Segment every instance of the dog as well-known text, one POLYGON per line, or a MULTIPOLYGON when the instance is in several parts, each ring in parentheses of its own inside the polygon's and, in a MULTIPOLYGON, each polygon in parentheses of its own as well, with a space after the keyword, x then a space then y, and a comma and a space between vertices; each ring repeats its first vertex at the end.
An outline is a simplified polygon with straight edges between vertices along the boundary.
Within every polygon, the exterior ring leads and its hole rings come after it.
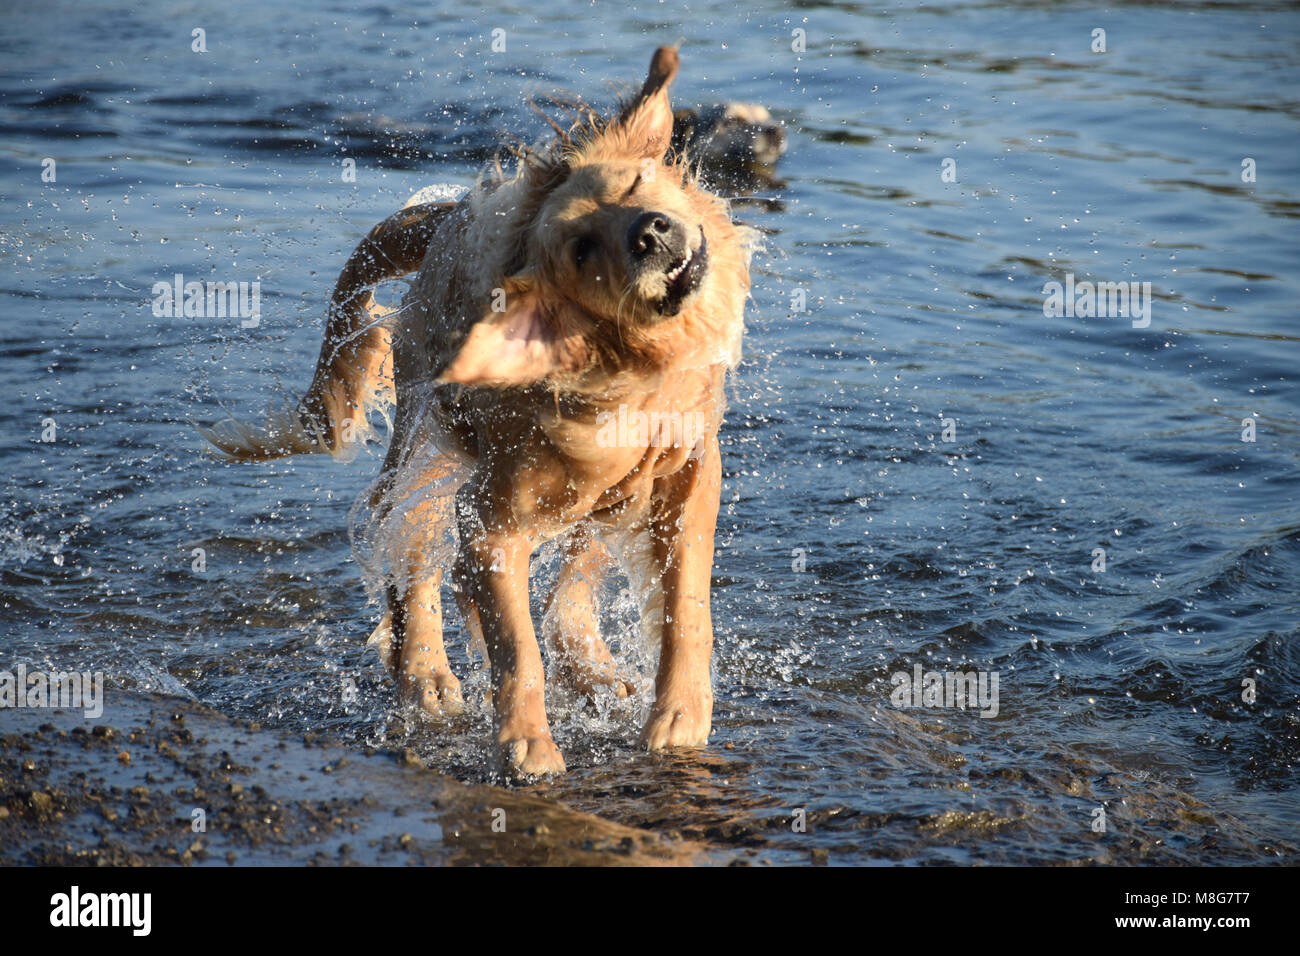
POLYGON ((785 130, 775 122, 767 109, 759 104, 729 101, 700 109, 677 109, 674 115, 673 149, 678 153, 688 155, 699 164, 702 174, 711 185, 741 192, 782 185, 773 169, 787 148, 785 130))
POLYGON ((496 168, 458 201, 416 201, 376 226, 349 258, 334 288, 315 376, 304 398, 257 429, 229 419, 201 432, 232 459, 262 460, 306 452, 348 457, 373 434, 370 413, 395 405, 387 456, 367 499, 371 539, 385 568, 387 613, 371 638, 394 671, 400 697, 432 714, 457 714, 464 704, 443 643, 440 589, 446 572, 470 638, 485 650, 490 665, 496 760, 508 778, 534 778, 566 770, 546 719, 543 662, 529 607, 529 558, 545 542, 556 541, 564 560, 546 610, 559 674, 580 693, 634 694, 599 635, 596 587, 617 559, 642 592, 642 629, 660 650, 652 707, 639 740, 648 750, 706 745, 712 720, 710 581, 721 477, 718 435, 724 412, 726 374, 739 360, 755 232, 732 221, 725 201, 701 188, 686 158, 671 151, 673 116, 667 92, 680 64, 675 47, 656 50, 642 89, 607 119, 579 105, 547 146, 519 151, 513 175, 496 168), (374 302, 375 283, 416 272, 401 307, 392 311, 374 302), (437 536, 451 530, 450 552, 437 536))

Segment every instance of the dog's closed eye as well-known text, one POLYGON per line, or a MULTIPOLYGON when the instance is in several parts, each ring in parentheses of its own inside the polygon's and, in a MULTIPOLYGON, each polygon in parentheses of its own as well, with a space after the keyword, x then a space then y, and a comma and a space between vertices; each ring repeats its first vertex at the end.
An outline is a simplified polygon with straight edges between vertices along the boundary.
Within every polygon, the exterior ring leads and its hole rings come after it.
POLYGON ((598 247, 597 241, 594 236, 586 235, 578 237, 574 243, 573 250, 573 258, 576 267, 580 269, 591 255, 595 253, 598 247))

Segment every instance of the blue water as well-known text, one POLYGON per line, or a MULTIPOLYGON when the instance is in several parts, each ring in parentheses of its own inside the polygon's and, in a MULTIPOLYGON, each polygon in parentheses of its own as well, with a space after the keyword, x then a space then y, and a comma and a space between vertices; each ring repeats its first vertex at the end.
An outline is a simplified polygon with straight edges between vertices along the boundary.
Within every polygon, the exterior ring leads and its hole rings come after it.
MULTIPOLYGON (((379 616, 350 557, 346 512, 377 470, 379 450, 346 468, 318 458, 242 467, 207 458, 191 426, 299 394, 311 376, 327 297, 340 265, 365 231, 428 182, 470 183, 503 134, 530 140, 544 131, 524 96, 565 90, 602 102, 639 81, 654 45, 682 42, 675 106, 735 99, 766 104, 789 136, 779 183, 736 201, 736 215, 768 234, 756 269, 745 362, 732 384, 714 590, 716 704, 713 742, 702 756, 651 757, 633 750, 641 701, 591 714, 558 699, 551 710, 571 773, 536 790, 613 819, 698 838, 738 857, 797 863, 824 849, 832 862, 1294 862, 1300 821, 1300 318, 1300 12, 1285 3, 1077 4, 950 2, 878 9, 855 3, 733 3, 351 4, 231 0, 215 9, 91 3, 7 7, 0 15, 0 372, 6 403, 0 439, 0 662, 103 668, 116 687, 164 689, 288 731, 326 730, 360 746, 416 747, 432 765, 467 779, 488 780, 487 713, 480 708, 441 733, 395 718, 391 683, 361 643, 379 616), (890 675, 916 666, 999 674, 1000 714, 893 707, 890 675), (151 287, 174 277, 261 283, 262 320, 155 317, 151 287), (1045 282, 1078 279, 1151 283, 1152 319, 1044 317, 1045 282), (492 30, 505 29, 506 52, 491 53, 492 30), (191 51, 193 29, 204 29, 208 53, 191 51)), ((627 645, 628 621, 612 619, 615 644, 627 645)), ((470 674, 458 631, 452 661, 470 674)))

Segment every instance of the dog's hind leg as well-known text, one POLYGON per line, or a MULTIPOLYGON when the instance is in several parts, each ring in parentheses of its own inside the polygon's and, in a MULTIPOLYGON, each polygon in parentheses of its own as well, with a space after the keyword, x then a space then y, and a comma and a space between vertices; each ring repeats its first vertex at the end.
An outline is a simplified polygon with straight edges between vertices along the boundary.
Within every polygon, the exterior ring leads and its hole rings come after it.
POLYGON ((481 658, 486 666, 490 663, 488 652, 483 633, 478 605, 470 593, 470 588, 463 578, 463 566, 459 561, 454 570, 455 596, 462 620, 469 637, 470 649, 481 658))
POLYGON ((396 661, 394 657, 393 648, 392 611, 387 609, 367 640, 365 645, 374 647, 384 667, 392 673, 396 674, 396 661))
POLYGON ((564 543, 563 561, 556 584, 547 601, 543 626, 544 634, 556 653, 557 676, 577 695, 593 701, 601 687, 607 687, 620 699, 635 694, 635 685, 619 675, 615 662, 599 631, 597 600, 598 587, 614 560, 608 549, 586 528, 577 528, 564 543))

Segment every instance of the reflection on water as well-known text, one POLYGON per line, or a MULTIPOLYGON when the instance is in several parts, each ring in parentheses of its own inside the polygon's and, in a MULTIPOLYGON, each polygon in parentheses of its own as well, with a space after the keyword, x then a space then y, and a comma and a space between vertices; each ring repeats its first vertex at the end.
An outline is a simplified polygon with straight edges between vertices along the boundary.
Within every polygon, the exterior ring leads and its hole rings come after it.
MULTIPOLYGON (((687 34, 676 106, 740 99, 765 104, 788 131, 780 181, 761 185, 737 210, 769 236, 756 279, 746 363, 733 384, 714 601, 717 636, 715 739, 704 754, 648 757, 631 747, 647 701, 603 702, 592 712, 551 693, 569 776, 533 789, 580 808, 771 861, 1043 862, 1251 862, 1294 858, 1300 682, 1296 266, 1298 13, 1283 4, 1080 5, 951 3, 887 12, 847 3, 736 9, 727 3, 622 5, 590 36, 591 8, 565 1, 532 11, 391 5, 352 9, 233 2, 204 16, 208 54, 190 52, 190 25, 90 3, 57 18, 18 7, 0 14, 4 279, 0 374, 8 401, 0 530, 0 651, 5 659, 103 669, 122 683, 193 696, 234 715, 404 749, 466 779, 486 780, 488 711, 478 706, 450 728, 422 727, 391 711, 392 687, 361 643, 377 618, 349 552, 347 512, 379 464, 372 455, 345 469, 317 459, 234 467, 202 457, 190 426, 299 392, 309 377, 330 284, 361 233, 427 182, 470 182, 503 133, 527 139, 542 132, 522 96, 562 90, 607 99, 609 80, 634 83, 652 47, 687 34), (261 323, 152 315, 150 288, 178 273, 204 281, 260 281, 261 323), (1084 281, 1152 283, 1151 327, 1116 318, 1044 318, 1042 285, 1069 273, 1084 281), (930 670, 1000 674, 1000 714, 890 706, 891 674, 930 670), (507 53, 487 53, 498 20, 508 32, 507 53), (1107 52, 1092 53, 1094 29, 1106 29, 1107 52)), ((615 643, 645 678, 625 603, 605 608, 615 643)), ((469 700, 487 687, 452 634, 469 700)))

